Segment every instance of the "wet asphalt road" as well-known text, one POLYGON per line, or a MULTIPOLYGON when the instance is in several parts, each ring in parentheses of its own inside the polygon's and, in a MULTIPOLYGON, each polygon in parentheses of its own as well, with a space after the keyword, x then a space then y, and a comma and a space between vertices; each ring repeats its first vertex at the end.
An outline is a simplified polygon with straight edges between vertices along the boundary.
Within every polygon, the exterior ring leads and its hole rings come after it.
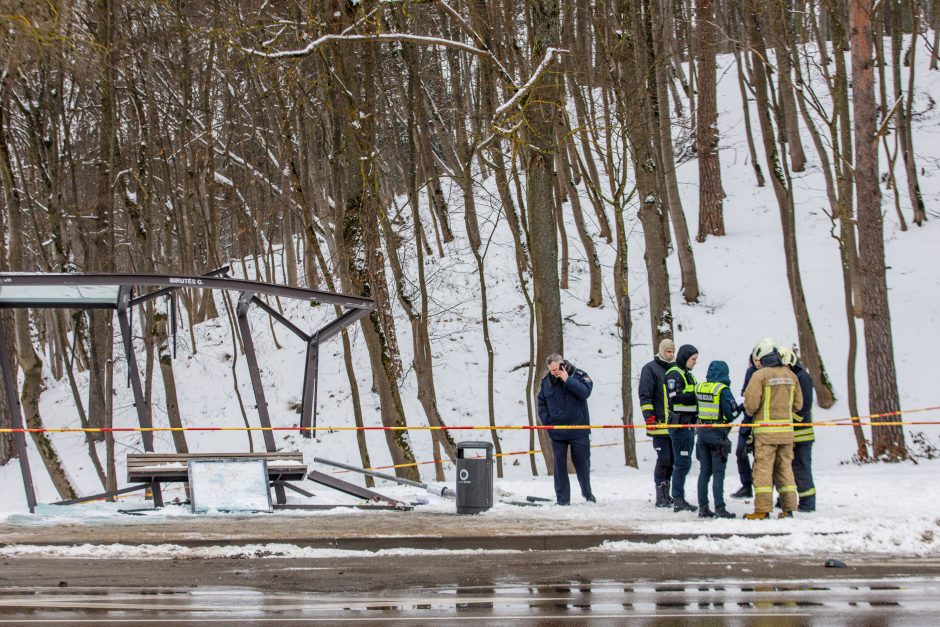
POLYGON ((380 624, 521 624, 768 625, 934 625, 940 622, 940 559, 844 558, 849 569, 823 568, 824 558, 721 557, 685 554, 645 554, 574 551, 541 551, 517 553, 402 555, 371 555, 316 559, 221 559, 151 560, 4 558, 0 570, 0 624, 210 624, 265 625, 317 623, 380 624))

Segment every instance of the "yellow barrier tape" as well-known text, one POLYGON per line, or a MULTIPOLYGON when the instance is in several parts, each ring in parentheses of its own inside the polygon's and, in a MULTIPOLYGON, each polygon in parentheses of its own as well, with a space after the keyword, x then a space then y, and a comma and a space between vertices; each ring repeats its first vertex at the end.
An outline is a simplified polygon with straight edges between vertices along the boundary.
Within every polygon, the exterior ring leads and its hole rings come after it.
MULTIPOLYGON (((60 433, 191 432, 301 431, 320 432, 369 431, 507 431, 637 429, 701 429, 754 427, 756 423, 713 424, 709 423, 681 424, 658 423, 653 425, 639 424, 563 425, 473 425, 438 426, 425 425, 411 426, 402 425, 386 426, 325 426, 311 427, 289 426, 267 427, 117 427, 108 428, 88 427, 38 428, 0 428, 0 433, 60 433)), ((940 410, 940 406, 922 408, 877 414, 873 414, 808 423, 799 422, 775 423, 775 426, 847 427, 852 426, 888 427, 895 426, 940 425, 940 421, 890 421, 872 420, 876 418, 935 411, 940 410)))

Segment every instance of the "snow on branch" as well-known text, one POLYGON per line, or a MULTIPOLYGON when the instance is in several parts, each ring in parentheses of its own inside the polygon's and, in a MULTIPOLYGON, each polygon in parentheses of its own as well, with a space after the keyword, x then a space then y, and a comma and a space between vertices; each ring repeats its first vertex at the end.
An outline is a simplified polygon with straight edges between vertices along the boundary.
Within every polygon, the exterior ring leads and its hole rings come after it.
POLYGON ((461 42, 442 38, 404 33, 384 33, 382 34, 358 35, 345 35, 327 34, 312 41, 304 47, 299 49, 269 53, 253 49, 244 49, 249 53, 262 58, 275 59, 301 57, 308 56, 317 49, 327 44, 335 42, 343 43, 356 42, 405 42, 417 44, 434 45, 458 49, 476 55, 489 58, 492 53, 461 42))
POLYGON ((525 84, 507 101, 498 107, 495 111, 496 116, 502 115, 517 105, 531 90, 541 76, 548 68, 554 60, 556 56, 567 52, 569 50, 553 48, 548 48, 546 52, 545 56, 533 74, 525 84))

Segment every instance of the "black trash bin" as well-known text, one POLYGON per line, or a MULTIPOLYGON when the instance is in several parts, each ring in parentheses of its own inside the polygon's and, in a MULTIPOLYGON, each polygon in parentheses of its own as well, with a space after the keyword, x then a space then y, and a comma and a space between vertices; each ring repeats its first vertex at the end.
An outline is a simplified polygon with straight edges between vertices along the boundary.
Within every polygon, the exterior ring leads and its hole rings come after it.
POLYGON ((457 514, 476 514, 490 509, 493 505, 494 484, 493 477, 494 447, 492 443, 480 441, 466 441, 457 443, 457 475, 456 492, 457 514))

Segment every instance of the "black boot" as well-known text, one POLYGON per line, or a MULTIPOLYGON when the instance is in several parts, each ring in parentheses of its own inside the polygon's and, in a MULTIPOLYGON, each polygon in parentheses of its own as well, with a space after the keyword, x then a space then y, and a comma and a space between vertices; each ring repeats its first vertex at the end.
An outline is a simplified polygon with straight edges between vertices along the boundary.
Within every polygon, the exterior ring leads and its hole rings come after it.
POLYGON ((726 507, 717 507, 714 514, 716 518, 731 519, 736 518, 735 514, 727 511, 726 507))
POLYGON ((667 480, 664 484, 664 493, 665 499, 668 505, 671 506, 674 504, 674 500, 671 496, 671 482, 667 480))
POLYGON ((697 507, 694 505, 689 503, 682 497, 676 497, 673 501, 673 508, 674 512, 687 511, 696 511, 697 507))
POLYGON ((668 499, 667 488, 668 484, 664 482, 656 486, 656 500, 655 507, 660 508, 669 508, 671 505, 668 499))
POLYGON ((745 485, 747 486, 742 486, 739 490, 731 495, 732 498, 753 498, 753 489, 751 485, 745 485))
POLYGON ((698 509, 698 518, 714 518, 716 514, 710 510, 709 506, 706 504, 704 505, 700 505, 698 509))

